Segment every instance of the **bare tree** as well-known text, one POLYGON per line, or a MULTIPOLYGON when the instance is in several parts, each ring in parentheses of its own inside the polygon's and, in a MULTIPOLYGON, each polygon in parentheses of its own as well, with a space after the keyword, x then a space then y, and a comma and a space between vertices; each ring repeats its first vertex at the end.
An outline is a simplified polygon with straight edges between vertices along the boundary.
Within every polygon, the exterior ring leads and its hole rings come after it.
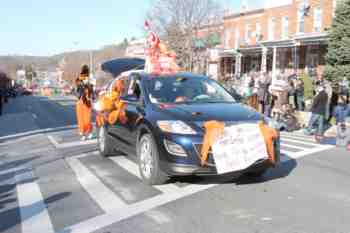
POLYGON ((217 1, 211 0, 158 0, 153 3, 152 9, 149 12, 147 17, 151 24, 152 29, 159 34, 159 35, 168 45, 172 49, 177 53, 177 56, 179 65, 186 69, 191 71, 192 67, 195 47, 195 40, 198 36, 198 32, 203 26, 217 24, 221 19, 221 8, 217 1))

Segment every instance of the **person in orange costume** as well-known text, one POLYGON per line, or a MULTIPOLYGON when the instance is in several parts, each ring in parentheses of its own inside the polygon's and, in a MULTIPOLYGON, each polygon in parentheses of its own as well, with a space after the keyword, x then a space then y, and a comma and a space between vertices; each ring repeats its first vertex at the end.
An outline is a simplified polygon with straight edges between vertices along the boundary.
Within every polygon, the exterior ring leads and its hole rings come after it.
POLYGON ((79 79, 82 83, 80 87, 79 87, 81 91, 79 94, 79 99, 76 105, 77 122, 78 124, 79 132, 82 137, 82 140, 91 139, 93 138, 92 132, 93 128, 91 120, 92 114, 92 86, 87 83, 89 72, 89 68, 85 64, 82 68, 79 79))

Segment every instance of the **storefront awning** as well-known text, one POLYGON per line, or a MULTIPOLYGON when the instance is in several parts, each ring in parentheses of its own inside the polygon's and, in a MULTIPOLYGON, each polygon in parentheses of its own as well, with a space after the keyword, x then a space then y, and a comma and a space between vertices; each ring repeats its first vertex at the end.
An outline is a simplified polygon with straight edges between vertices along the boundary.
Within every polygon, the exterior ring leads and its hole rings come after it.
POLYGON ((236 51, 238 50, 232 49, 223 49, 219 51, 219 55, 221 58, 230 57, 234 57, 238 54, 240 54, 236 51))
POLYGON ((294 41, 298 44, 304 45, 315 44, 323 44, 327 42, 328 34, 324 32, 323 33, 319 33, 303 34, 298 35, 294 37, 294 41))

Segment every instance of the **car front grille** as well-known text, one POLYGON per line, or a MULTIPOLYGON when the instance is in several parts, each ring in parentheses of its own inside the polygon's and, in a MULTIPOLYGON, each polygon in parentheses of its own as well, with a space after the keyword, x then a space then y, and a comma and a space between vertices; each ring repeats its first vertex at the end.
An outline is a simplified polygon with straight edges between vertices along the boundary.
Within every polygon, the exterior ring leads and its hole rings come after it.
MULTIPOLYGON (((208 159, 207 161, 209 166, 214 166, 215 168, 215 162, 213 156, 212 149, 210 148, 208 155, 208 159)), ((201 157, 202 144, 194 144, 194 147, 198 156, 201 157)))

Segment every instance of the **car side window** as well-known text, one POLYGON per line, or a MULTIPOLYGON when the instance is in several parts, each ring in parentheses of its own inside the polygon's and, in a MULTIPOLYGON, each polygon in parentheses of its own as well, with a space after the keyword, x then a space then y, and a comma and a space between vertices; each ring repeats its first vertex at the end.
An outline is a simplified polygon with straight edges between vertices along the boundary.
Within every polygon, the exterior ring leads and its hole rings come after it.
POLYGON ((125 97, 132 97, 132 99, 136 102, 140 101, 142 98, 142 94, 141 90, 140 81, 137 75, 131 75, 130 77, 129 75, 128 81, 126 84, 125 93, 122 95, 125 97))

